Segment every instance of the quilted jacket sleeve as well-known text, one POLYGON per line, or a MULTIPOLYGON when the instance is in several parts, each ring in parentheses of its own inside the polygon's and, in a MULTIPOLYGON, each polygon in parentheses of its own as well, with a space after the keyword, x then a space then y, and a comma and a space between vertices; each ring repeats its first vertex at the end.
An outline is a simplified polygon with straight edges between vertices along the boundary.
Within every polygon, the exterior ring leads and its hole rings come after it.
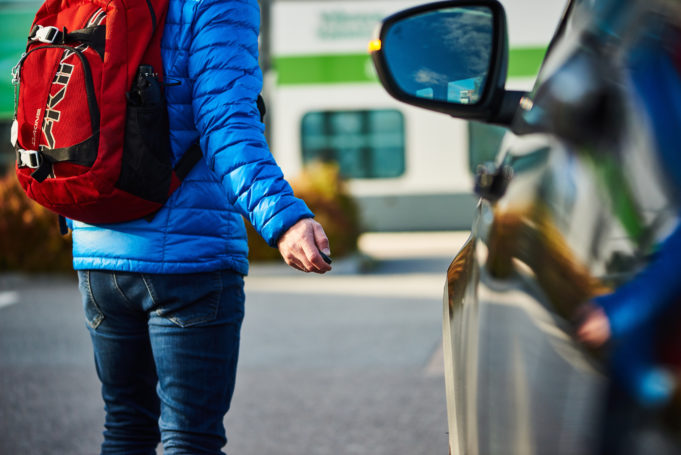
POLYGON ((271 154, 264 137, 264 126, 260 121, 256 100, 262 86, 262 76, 258 61, 259 8, 256 0, 200 0, 197 4, 192 31, 193 37, 189 60, 189 76, 193 83, 193 111, 197 128, 201 135, 201 146, 209 167, 215 172, 228 194, 229 202, 248 218, 255 228, 271 246, 275 246, 279 237, 299 219, 314 216, 303 201, 294 197, 291 189, 271 154))

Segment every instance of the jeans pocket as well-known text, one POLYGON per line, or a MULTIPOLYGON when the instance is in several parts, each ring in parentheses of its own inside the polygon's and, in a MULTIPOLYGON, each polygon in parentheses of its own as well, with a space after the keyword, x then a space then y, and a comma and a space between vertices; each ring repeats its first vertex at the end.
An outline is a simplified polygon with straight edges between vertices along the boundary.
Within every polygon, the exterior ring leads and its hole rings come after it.
POLYGON ((196 274, 156 276, 145 276, 145 282, 156 304, 155 315, 170 321, 177 326, 185 328, 207 323, 213 321, 217 318, 222 289, 222 280, 220 271, 196 274))
POLYGON ((195 302, 191 305, 164 316, 178 326, 183 328, 195 326, 216 320, 218 308, 218 301, 216 299, 206 302, 195 302))
POLYGON ((104 314, 96 302, 90 282, 90 271, 78 271, 79 281, 79 285, 83 301, 83 305, 87 323, 92 329, 97 329, 104 319, 104 314))

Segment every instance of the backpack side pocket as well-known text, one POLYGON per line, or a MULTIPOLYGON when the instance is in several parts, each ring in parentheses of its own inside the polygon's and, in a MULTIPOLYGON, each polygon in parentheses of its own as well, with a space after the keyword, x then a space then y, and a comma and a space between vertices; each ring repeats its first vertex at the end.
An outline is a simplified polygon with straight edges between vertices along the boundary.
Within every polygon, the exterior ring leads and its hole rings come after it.
POLYGON ((120 176, 116 187, 147 200, 162 203, 167 200, 172 179, 172 172, 168 117, 161 84, 147 65, 142 65, 133 88, 128 94, 125 137, 120 176))

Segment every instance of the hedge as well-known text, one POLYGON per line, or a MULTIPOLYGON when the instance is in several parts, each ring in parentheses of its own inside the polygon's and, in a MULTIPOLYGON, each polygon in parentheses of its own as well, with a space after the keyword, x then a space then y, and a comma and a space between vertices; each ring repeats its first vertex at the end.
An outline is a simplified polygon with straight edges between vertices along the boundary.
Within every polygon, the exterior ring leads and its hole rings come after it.
POLYGON ((10 172, 0 179, 0 271, 25 272, 67 272, 72 270, 71 239, 70 235, 62 236, 59 231, 57 216, 51 212, 26 197, 17 180, 14 172, 10 172))
MULTIPOLYGON (((300 175, 290 181, 295 195, 304 200, 315 215, 315 219, 322 225, 329 239, 331 252, 334 258, 345 256, 357 251, 357 244, 360 231, 359 213, 354 199, 347 193, 344 182, 340 176, 338 166, 332 163, 315 162, 305 167, 300 175)), ((247 222, 250 253, 248 258, 252 261, 262 261, 275 260, 280 258, 278 251, 268 246, 247 222)))
MULTIPOLYGON (((0 178, 0 272, 67 272, 72 269, 71 248, 71 236, 62 236, 59 231, 56 215, 26 197, 19 185, 14 172, 10 171, 5 176, 0 178)), ((354 202, 345 190, 343 182, 339 175, 338 167, 332 164, 315 163, 305 168, 300 176, 291 181, 295 194, 305 200, 328 235, 333 257, 341 257, 356 251, 359 232, 358 212, 354 202)), ((247 222, 250 252, 249 259, 253 261, 272 260, 280 259, 278 250, 269 247, 247 222)))

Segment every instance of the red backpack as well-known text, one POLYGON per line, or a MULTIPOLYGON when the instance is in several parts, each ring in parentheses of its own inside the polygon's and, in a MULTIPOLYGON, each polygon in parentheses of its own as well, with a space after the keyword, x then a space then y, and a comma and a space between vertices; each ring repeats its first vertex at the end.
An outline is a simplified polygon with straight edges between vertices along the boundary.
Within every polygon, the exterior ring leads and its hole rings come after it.
POLYGON ((172 169, 167 114, 163 94, 160 43, 169 0, 47 0, 38 12, 31 30, 26 51, 13 71, 14 83, 19 85, 12 136, 17 156, 16 169, 19 181, 29 197, 62 216, 92 224, 123 222, 151 215, 158 211, 201 156, 199 145, 194 145, 172 169))

